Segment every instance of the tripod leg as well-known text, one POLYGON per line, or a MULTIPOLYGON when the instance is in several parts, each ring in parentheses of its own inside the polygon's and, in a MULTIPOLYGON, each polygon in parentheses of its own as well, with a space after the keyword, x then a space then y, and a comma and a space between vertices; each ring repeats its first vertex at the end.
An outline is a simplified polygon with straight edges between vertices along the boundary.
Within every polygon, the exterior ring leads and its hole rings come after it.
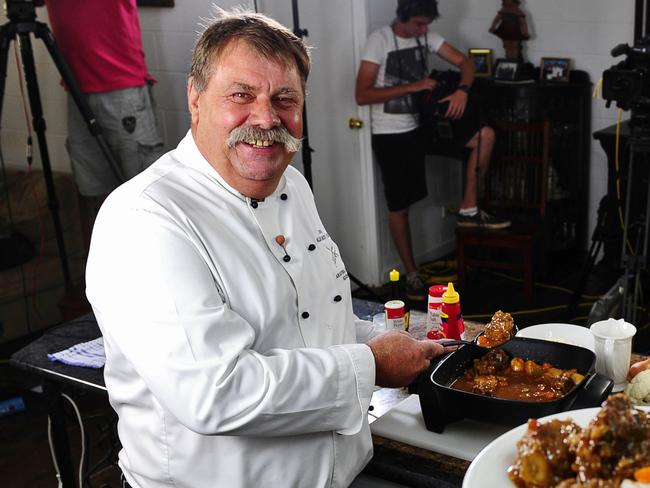
POLYGON ((603 245, 604 239, 604 228, 608 213, 607 208, 602 203, 598 213, 598 220, 592 235, 592 239, 585 266, 580 276, 567 309, 567 313, 569 318, 573 317, 577 311, 577 307, 597 258, 603 245))
POLYGON ((81 91, 72 73, 59 50, 53 35, 46 24, 35 22, 35 36, 43 40, 49 53, 81 114, 86 122, 91 133, 94 136, 116 179, 120 183, 125 181, 122 171, 113 154, 105 140, 103 134, 101 127, 95 117, 84 95, 81 91))
POLYGON ((28 33, 22 32, 18 34, 21 55, 22 65, 25 76, 31 111, 33 128, 36 133, 43 168, 43 172, 48 196, 48 206, 51 211, 56 232, 56 237, 64 278, 65 288, 69 291, 72 286, 59 215, 55 189, 53 181, 48 149, 45 135, 46 125, 43 116, 38 84, 30 38, 28 33))
POLYGON ((625 213, 623 233, 622 254, 622 264, 624 269, 623 280, 623 290, 621 312, 621 316, 627 321, 631 321, 632 307, 635 293, 635 285, 630 291, 630 282, 635 273, 634 270, 638 264, 637 256, 627 252, 628 246, 628 236, 630 220, 630 213, 632 186, 635 157, 635 151, 633 146, 630 150, 626 190, 625 213))
POLYGON ((7 67, 9 46, 11 41, 15 36, 16 31, 13 25, 9 23, 6 23, 0 29, 0 114, 2 114, 3 103, 7 72, 7 67))

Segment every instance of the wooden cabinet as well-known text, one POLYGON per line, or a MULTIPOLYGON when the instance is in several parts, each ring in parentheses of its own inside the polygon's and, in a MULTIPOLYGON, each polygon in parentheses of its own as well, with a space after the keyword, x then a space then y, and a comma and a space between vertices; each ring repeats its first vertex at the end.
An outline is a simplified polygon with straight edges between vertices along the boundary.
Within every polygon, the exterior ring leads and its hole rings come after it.
MULTIPOLYGON (((478 104, 482 118, 495 128, 498 138, 507 136, 499 130, 500 123, 525 122, 548 122, 549 129, 548 146, 548 179, 544 231, 549 255, 560 252, 575 256, 585 252, 587 243, 587 227, 591 124, 591 84, 586 72, 574 71, 568 83, 550 83, 539 81, 532 81, 525 83, 509 83, 477 78, 472 102, 478 104)), ((527 220, 529 216, 525 208, 506 208, 505 213, 514 221, 527 220)), ((497 144, 492 158, 493 164, 504 157, 502 144, 497 144)))

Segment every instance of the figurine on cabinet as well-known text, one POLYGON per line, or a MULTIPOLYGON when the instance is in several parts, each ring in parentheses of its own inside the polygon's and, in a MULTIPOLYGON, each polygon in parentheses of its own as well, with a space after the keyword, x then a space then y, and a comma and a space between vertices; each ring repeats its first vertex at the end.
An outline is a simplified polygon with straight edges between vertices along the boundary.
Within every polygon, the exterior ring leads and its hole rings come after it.
POLYGON ((501 38, 504 46, 506 59, 523 62, 522 49, 522 41, 530 39, 525 13, 520 8, 520 0, 502 0, 502 7, 498 12, 490 27, 489 32, 501 38))

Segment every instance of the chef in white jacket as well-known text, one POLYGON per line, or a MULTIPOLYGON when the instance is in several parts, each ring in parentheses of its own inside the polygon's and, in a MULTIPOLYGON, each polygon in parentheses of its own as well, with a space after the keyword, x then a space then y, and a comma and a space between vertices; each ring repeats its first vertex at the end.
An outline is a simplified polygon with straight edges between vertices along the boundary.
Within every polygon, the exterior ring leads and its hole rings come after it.
POLYGON ((300 145, 305 85, 311 62, 306 47, 290 30, 259 14, 218 11, 218 16, 202 34, 194 50, 187 94, 192 128, 176 148, 111 194, 103 206, 94 228, 87 268, 87 294, 103 334, 107 359, 104 375, 110 400, 119 417, 118 431, 123 447, 118 458, 127 486, 190 488, 239 487, 345 487, 351 483, 373 454, 367 414, 373 386, 406 386, 443 348, 439 343, 413 340, 406 332, 378 333, 370 324, 353 316, 348 276, 338 248, 319 219, 311 191, 302 175, 288 164, 300 145))

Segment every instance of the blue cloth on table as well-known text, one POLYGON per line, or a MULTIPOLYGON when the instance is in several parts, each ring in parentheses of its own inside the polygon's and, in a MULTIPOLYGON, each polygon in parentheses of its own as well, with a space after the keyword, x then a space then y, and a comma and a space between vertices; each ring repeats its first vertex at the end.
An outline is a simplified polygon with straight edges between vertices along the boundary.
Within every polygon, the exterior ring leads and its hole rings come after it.
POLYGON ((102 368, 105 364, 105 358, 103 337, 86 342, 74 345, 67 349, 46 356, 53 362, 57 361, 68 365, 95 368, 102 368))

